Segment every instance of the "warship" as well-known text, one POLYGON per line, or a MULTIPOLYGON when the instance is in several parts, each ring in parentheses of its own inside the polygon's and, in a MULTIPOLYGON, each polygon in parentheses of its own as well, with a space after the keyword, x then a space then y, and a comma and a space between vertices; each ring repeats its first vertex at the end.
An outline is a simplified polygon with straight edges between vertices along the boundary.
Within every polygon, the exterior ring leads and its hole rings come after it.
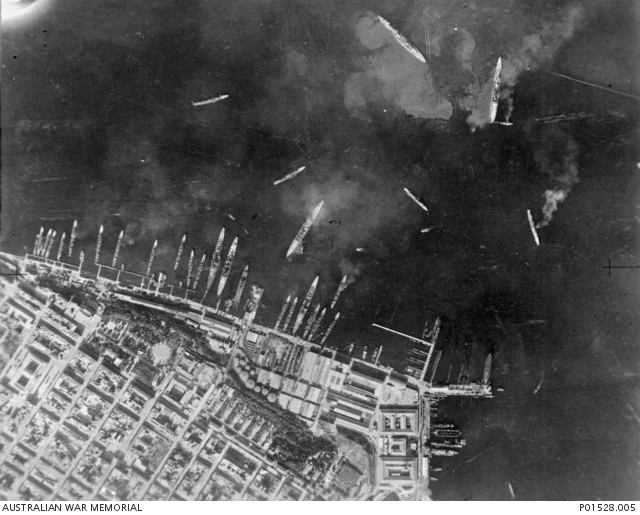
POLYGON ((291 319, 298 301, 298 297, 296 297, 293 302, 289 311, 286 318, 285 323, 283 327, 283 332, 286 332, 291 319))
POLYGON ((194 249, 191 252, 189 261, 186 282, 185 288, 186 286, 187 290, 190 286, 190 284, 193 268, 195 253, 194 249))
POLYGON ((222 270, 217 292, 217 296, 220 297, 225 286, 227 280, 229 276, 235 255, 236 250, 238 241, 238 237, 236 237, 233 242, 230 249, 225 262, 222 270))
POLYGON ((413 56, 421 62, 426 64, 426 60, 422 53, 415 48, 408 40, 395 29, 391 25, 387 20, 380 16, 377 17, 381 23, 393 36, 399 44, 413 56))
POLYGON ((540 244, 539 238, 536 229, 531 212, 530 210, 527 210, 527 215, 529 223, 532 233, 533 236, 537 246, 541 245, 540 244))
POLYGON ((192 106, 200 106, 204 105, 213 104, 221 100, 223 100, 229 97, 229 95, 223 94, 210 99, 194 102, 192 100, 192 106))
POLYGON ((321 210, 323 205, 323 200, 316 207, 313 211, 310 217, 308 217, 291 244, 287 252, 286 257, 289 258, 296 250, 310 229, 321 210))
POLYGON ((317 304, 315 309, 311 316, 308 318, 303 335, 303 339, 306 339, 310 331, 313 326, 318 315, 319 310, 320 308, 320 304, 317 304))
POLYGON ((150 275, 153 262, 155 258, 158 242, 158 240, 156 239, 153 246, 148 264, 145 275, 146 276, 148 277, 150 275))
POLYGON ((335 293, 330 306, 330 310, 334 308, 342 292, 346 289, 347 285, 347 275, 345 275, 342 279, 335 293))
POLYGON ((239 303, 243 293, 247 279, 249 271, 249 264, 247 264, 243 272, 237 287, 235 295, 232 304, 235 309, 239 306, 239 303))
POLYGON ((429 212, 427 207, 415 196, 406 188, 404 188, 405 193, 420 207, 425 211, 428 213, 429 212))
POLYGON ((326 312, 326 308, 324 308, 320 314, 320 315, 312 327, 311 331, 309 335, 309 340, 311 340, 314 336, 319 327, 326 312))
POLYGON ((329 336, 333 328, 338 320, 340 316, 340 312, 336 313, 335 317, 329 326, 322 339, 320 343, 322 347, 329 336))
POLYGON ((53 232, 48 245, 46 249, 45 256, 46 259, 48 259, 54 243, 56 236, 56 231, 53 231, 53 232))
POLYGON ((186 233, 185 233, 182 238, 174 264, 174 271, 177 270, 184 248, 185 243, 186 239, 186 233))
POLYGON ((274 327, 276 331, 280 325, 285 314, 291 298, 291 295, 289 295, 286 300, 282 307, 276 323, 274 327))
POLYGON ((63 233, 61 237, 59 248, 57 256, 57 261, 60 261, 63 250, 66 237, 66 233, 63 232, 63 233))
POLYGON ((282 178, 273 182, 274 185, 277 185, 288 180, 293 178, 300 173, 305 170, 305 165, 286 175, 282 178))
POLYGON ((115 268, 118 258, 122 243, 124 235, 124 230, 122 230, 119 235, 119 237, 116 246, 113 259, 112 260, 112 267, 115 268))
POLYGON ((40 255, 43 256, 45 254, 50 242, 52 234, 52 229, 49 229, 49 230, 44 241, 44 244, 41 245, 40 255))
POLYGON ((224 237, 225 233, 224 227, 221 231, 215 247, 214 253, 212 256, 211 262, 208 274, 206 290, 203 296, 203 301, 214 282, 219 266, 221 262, 221 254, 224 237))
POLYGON ((204 265, 206 260, 206 254, 203 254, 198 268, 196 274, 193 285, 193 289, 195 290, 204 269, 204 265))
POLYGON ((303 302, 293 327, 292 334, 296 335, 295 334, 300 326, 307 312, 316 289, 319 279, 317 275, 309 290, 303 302))
POLYGON ((68 253, 68 257, 71 257, 74 244, 76 238, 77 232, 78 223, 77 220, 74 220, 71 233, 70 238, 68 253))
POLYGON ((496 118, 498 106, 499 99, 500 85, 500 76, 502 68, 502 61, 499 56, 495 70, 492 89, 490 109, 490 123, 494 123, 496 118))
POLYGON ((102 244, 102 237, 104 229, 103 225, 101 225, 99 231, 99 232, 96 249, 95 259, 95 263, 98 263, 102 244))

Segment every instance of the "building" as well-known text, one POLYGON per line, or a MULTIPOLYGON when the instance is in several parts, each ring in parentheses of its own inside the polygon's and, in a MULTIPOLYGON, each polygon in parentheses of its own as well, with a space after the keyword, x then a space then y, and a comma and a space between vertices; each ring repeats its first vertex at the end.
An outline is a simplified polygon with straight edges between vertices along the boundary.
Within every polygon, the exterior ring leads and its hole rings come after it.
POLYGON ((417 408, 388 408, 380 408, 380 420, 379 425, 381 433, 392 433, 417 434, 418 424, 418 415, 417 408))
POLYGON ((386 484, 411 483, 415 482, 417 478, 418 466, 418 459, 410 457, 385 457, 379 458, 379 475, 381 484, 386 484))

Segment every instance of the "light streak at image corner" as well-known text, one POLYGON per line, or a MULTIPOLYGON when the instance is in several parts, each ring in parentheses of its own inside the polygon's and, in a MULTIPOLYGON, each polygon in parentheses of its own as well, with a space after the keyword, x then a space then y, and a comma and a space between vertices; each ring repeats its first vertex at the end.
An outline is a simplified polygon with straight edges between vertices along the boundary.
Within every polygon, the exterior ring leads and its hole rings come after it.
POLYGON ((0 18, 3 23, 9 21, 14 22, 28 20, 32 19, 34 14, 41 12, 47 7, 51 0, 1 0, 1 14, 0 18))

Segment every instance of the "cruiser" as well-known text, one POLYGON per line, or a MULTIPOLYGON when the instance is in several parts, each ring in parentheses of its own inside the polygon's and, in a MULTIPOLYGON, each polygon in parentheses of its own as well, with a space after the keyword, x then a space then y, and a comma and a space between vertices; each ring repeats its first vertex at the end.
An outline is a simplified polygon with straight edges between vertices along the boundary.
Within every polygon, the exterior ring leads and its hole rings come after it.
POLYGON ((225 262, 223 268, 220 279, 217 292, 217 296, 220 297, 224 289, 225 285, 230 273, 237 246, 238 241, 238 237, 236 237, 233 242, 230 249, 225 262))

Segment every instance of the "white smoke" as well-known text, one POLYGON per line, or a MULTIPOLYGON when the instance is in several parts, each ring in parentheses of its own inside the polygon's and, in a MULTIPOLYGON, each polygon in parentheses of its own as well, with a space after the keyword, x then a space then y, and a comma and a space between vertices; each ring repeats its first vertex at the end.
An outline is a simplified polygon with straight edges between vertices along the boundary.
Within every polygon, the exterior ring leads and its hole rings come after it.
POLYGON ((552 21, 547 20, 541 21, 535 31, 529 35, 523 36, 519 45, 508 52, 504 58, 501 78, 506 87, 515 85, 518 75, 525 69, 536 68, 552 59, 561 45, 573 36, 575 29, 583 19, 585 13, 583 7, 574 5, 567 8, 563 11, 552 21))
POLYGON ((505 114, 505 120, 508 124, 513 111, 513 100, 510 95, 510 90, 503 90, 507 92, 505 96, 507 99, 507 108, 505 114))
POLYGON ((544 194, 546 200, 542 210, 544 217, 536 228, 547 227, 553 218, 553 214, 558 208, 558 204, 566 199, 574 184, 579 183, 577 160, 578 147, 573 139, 558 131, 552 131, 548 133, 549 139, 542 142, 541 147, 535 155, 535 159, 545 172, 549 173, 556 181, 558 185, 552 189, 546 190, 544 194), (553 159, 559 152, 563 157, 558 161, 553 159))
POLYGON ((536 228, 540 228, 549 224, 553 217, 553 213, 558 209, 558 203, 563 202, 566 198, 568 194, 568 191, 555 189, 553 190, 546 190, 544 194, 546 201, 542 209, 544 217, 543 221, 537 224, 536 228))
POLYGON ((340 267, 342 275, 347 275, 347 286, 355 282, 357 277, 360 275, 362 267, 360 263, 355 264, 346 258, 342 258, 340 262, 340 267))
MULTIPOLYGON (((507 47, 502 49, 502 69, 500 77, 502 91, 501 99, 509 99, 519 76, 524 71, 538 68, 552 61, 560 47, 568 40, 572 38, 575 31, 584 17, 585 12, 583 7, 572 5, 555 14, 552 20, 533 17, 527 18, 529 34, 518 38, 511 39, 507 47)), ((493 66, 490 72, 483 76, 476 76, 472 82, 465 86, 465 95, 459 101, 460 107, 471 112, 467 122, 472 129, 484 126, 490 122, 489 113, 490 102, 493 85, 493 66)), ((508 116, 511 117, 512 103, 508 108, 508 116)), ((467 63, 463 61, 463 67, 468 67, 467 63)), ((466 57, 472 59, 473 53, 466 57)))
MULTIPOLYGON (((344 104, 351 114, 364 119, 368 119, 367 106, 372 105, 387 106, 392 105, 406 113, 418 118, 433 119, 450 119, 454 108, 449 100, 441 97, 436 90, 431 71, 428 65, 419 61, 397 42, 391 33, 380 22, 374 13, 367 13, 358 20, 355 31, 357 37, 365 51, 352 62, 358 71, 349 75, 345 83, 344 104)), ((413 40, 413 35, 407 31, 404 35, 413 40)), ((404 26, 399 26, 401 33, 404 26)))

